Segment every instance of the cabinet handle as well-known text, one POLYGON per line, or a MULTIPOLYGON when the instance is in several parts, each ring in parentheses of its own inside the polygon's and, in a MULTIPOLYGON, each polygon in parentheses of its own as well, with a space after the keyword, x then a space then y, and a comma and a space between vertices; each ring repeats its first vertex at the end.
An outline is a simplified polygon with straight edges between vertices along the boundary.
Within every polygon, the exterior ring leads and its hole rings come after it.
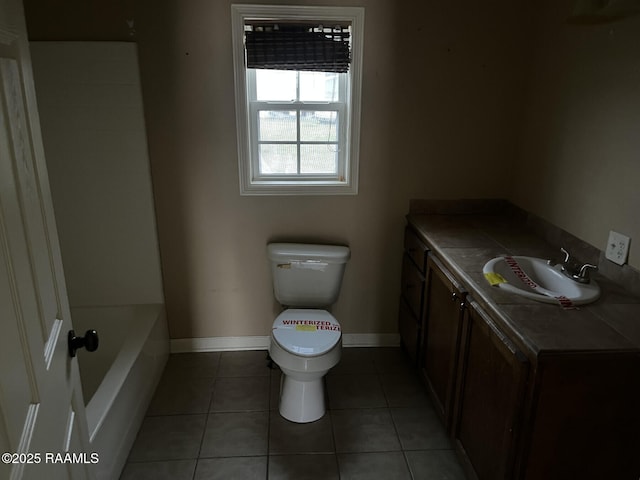
POLYGON ((452 292, 451 299, 452 302, 457 300, 458 296, 456 292, 452 292))

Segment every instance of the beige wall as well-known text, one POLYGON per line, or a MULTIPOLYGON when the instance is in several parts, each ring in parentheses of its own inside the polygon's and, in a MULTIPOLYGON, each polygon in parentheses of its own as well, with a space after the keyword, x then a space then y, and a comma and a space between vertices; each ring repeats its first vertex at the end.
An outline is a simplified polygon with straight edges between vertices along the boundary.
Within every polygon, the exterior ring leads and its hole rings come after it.
POLYGON ((356 197, 240 197, 238 182, 229 1, 165 1, 143 5, 137 28, 168 314, 173 338, 254 335, 267 335, 277 309, 272 293, 265 249, 270 240, 296 240, 345 243, 353 249, 340 298, 334 312, 347 333, 390 333, 396 331, 403 224, 410 198, 504 196, 509 192, 501 178, 506 161, 514 156, 521 88, 522 57, 519 53, 519 17, 506 0, 492 11, 469 4, 464 7, 438 2, 373 0, 356 2, 366 7, 363 86, 360 191, 356 197))
POLYGON ((528 73, 530 84, 525 107, 527 113, 524 121, 519 168, 512 197, 515 202, 601 249, 605 248, 610 229, 632 237, 629 264, 640 269, 640 193, 640 71, 638 49, 640 42, 640 16, 602 25, 571 25, 566 22, 573 2, 548 0, 540 10, 534 43, 534 55, 528 73))
MULTIPOLYGON (((134 0, 120 2, 113 15, 100 16, 105 0, 65 2, 66 9, 54 23, 55 9, 37 6, 58 4, 52 0, 28 0, 28 13, 34 39, 88 38, 94 30, 101 39, 138 41, 167 309, 173 338, 255 335, 267 335, 277 307, 272 297, 265 247, 270 240, 324 241, 350 244, 353 252, 340 299, 334 310, 348 333, 395 333, 403 221, 411 198, 506 197, 602 249, 610 228, 640 239, 638 219, 640 163, 636 160, 639 149, 640 81, 634 49, 640 42, 640 17, 601 26, 572 26, 565 23, 573 0, 536 2, 534 11, 505 0, 482 4, 467 0, 454 2, 362 0, 349 3, 366 7, 360 193, 352 197, 240 197, 238 184, 229 0, 134 0), (133 30, 125 20, 135 17, 133 30)), ((631 248, 631 265, 640 266, 640 250, 631 248)), ((316 0, 313 4, 335 4, 328 0, 316 0)))

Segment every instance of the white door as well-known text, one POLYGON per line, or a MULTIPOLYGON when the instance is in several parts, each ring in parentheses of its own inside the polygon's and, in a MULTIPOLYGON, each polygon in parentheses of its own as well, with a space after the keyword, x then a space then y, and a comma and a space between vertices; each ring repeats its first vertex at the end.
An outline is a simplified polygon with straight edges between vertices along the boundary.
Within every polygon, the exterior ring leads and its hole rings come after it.
POLYGON ((21 0, 0 0, 0 455, 0 479, 91 479, 92 463, 100 460, 91 455, 77 362, 67 354, 67 334, 72 328, 59 247, 44 157, 21 0))

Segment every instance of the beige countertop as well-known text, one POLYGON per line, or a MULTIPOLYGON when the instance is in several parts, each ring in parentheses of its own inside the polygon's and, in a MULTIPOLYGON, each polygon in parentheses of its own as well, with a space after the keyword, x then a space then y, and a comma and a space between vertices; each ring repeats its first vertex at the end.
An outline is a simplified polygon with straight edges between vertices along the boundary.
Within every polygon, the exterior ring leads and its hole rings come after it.
MULTIPOLYGON (((481 271, 485 263, 496 256, 509 255, 526 255, 558 260, 561 256, 558 246, 554 246, 533 232, 520 217, 503 213, 491 214, 409 214, 407 221, 422 238, 430 249, 460 281, 469 294, 529 355, 537 357, 548 354, 588 352, 640 352, 640 298, 598 272, 592 277, 600 286, 602 291, 600 299, 594 303, 567 310, 558 305, 546 304, 504 292, 496 287, 491 287, 481 271)), ((593 260, 577 257, 586 262, 593 260)))

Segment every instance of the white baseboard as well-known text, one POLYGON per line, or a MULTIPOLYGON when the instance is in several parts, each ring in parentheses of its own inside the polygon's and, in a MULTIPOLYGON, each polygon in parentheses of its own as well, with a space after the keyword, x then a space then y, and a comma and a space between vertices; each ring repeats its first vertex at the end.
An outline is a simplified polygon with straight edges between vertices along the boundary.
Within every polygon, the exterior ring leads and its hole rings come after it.
MULTIPOLYGON (((171 353, 206 352, 228 351, 251 350, 267 350, 269 346, 270 336, 242 336, 240 337, 215 337, 171 339, 171 353)), ((342 334, 343 347, 396 347, 400 345, 400 339, 399 334, 372 334, 365 333, 361 334, 342 334)))

